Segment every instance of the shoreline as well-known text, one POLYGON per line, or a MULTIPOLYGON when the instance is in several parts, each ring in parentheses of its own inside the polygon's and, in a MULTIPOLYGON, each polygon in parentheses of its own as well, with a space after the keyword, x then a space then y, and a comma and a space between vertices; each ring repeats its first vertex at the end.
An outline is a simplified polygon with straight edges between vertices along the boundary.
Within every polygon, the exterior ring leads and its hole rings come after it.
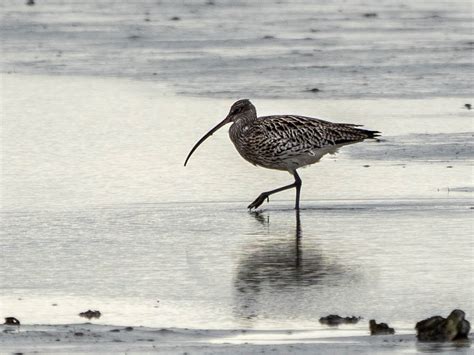
POLYGON ((393 354, 403 351, 428 351, 449 352, 455 350, 459 353, 468 353, 472 342, 430 343, 418 342, 414 334, 377 335, 379 336, 362 335, 356 331, 345 330, 343 336, 332 336, 339 330, 327 329, 328 335, 325 331, 291 330, 269 331, 240 329, 222 330, 171 328, 129 327, 84 323, 80 324, 50 325, 23 325, 16 331, 5 333, 5 326, 1 327, 0 348, 5 352, 66 353, 114 353, 128 351, 136 352, 199 353, 263 353, 282 354, 292 352, 307 354, 317 351, 326 352, 362 353, 373 352, 393 354))

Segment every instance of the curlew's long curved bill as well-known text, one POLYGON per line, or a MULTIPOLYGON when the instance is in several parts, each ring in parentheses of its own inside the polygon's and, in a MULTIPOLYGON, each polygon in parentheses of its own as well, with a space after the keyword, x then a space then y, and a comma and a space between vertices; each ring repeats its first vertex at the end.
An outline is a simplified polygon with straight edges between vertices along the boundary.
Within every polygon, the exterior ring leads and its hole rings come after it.
POLYGON ((184 165, 185 166, 193 153, 198 147, 203 142, 220 128, 226 124, 230 122, 229 117, 226 117, 225 119, 213 128, 197 142, 191 150, 186 159, 184 165))

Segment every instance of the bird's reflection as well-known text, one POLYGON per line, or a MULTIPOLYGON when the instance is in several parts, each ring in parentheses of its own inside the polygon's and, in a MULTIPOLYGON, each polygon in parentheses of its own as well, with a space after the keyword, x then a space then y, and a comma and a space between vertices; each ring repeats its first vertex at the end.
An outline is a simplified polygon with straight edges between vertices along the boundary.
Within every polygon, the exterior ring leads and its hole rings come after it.
POLYGON ((264 215, 262 212, 258 211, 253 211, 248 213, 253 216, 257 222, 258 221, 260 223, 264 226, 268 226, 269 224, 269 217, 268 215, 264 215))
POLYGON ((250 319, 258 315, 261 303, 277 303, 281 301, 282 294, 298 294, 309 288, 326 287, 335 286, 344 279, 345 269, 329 258, 325 257, 312 238, 311 243, 306 243, 303 249, 304 241, 301 220, 299 211, 295 211, 295 223, 290 223, 291 227, 290 231, 286 228, 275 231, 270 228, 270 216, 260 212, 250 213, 264 228, 260 234, 256 234, 253 242, 244 246, 243 256, 239 262, 234 280, 235 311, 237 316, 243 319, 250 319))

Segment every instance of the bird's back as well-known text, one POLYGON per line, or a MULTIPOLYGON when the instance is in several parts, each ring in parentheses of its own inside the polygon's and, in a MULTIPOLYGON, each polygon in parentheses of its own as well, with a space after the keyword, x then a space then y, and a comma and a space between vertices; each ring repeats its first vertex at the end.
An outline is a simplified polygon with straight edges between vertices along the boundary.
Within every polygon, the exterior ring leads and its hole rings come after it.
POLYGON ((328 153, 333 153, 342 146, 359 142, 365 139, 377 137, 379 132, 362 129, 357 125, 340 123, 334 123, 314 118, 294 115, 276 115, 274 116, 263 116, 249 122, 236 122, 231 128, 230 134, 233 142, 240 154, 247 160, 253 164, 273 169, 293 171, 300 167, 315 163, 328 153))

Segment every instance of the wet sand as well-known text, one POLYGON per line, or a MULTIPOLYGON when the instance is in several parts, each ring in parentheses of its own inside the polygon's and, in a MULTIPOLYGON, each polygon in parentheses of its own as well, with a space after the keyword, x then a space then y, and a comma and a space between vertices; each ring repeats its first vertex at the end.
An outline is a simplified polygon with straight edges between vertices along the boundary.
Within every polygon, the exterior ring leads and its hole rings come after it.
POLYGON ((362 335, 350 330, 339 336, 335 337, 327 332, 289 330, 273 331, 180 329, 174 328, 164 329, 140 327, 132 328, 86 324, 75 324, 73 325, 39 325, 23 327, 21 332, 0 336, 0 345, 3 351, 11 353, 28 352, 55 354, 62 353, 115 354, 121 352, 144 353, 151 352, 156 353, 229 354, 246 354, 250 353, 281 354, 295 353, 300 354, 329 353, 360 354, 370 353, 391 354, 422 352, 470 354, 470 342, 438 343, 416 343, 414 335, 372 336, 362 335))
POLYGON ((38 1, 36 6, 28 7, 22 1, 4 0, 3 32, 6 39, 2 44, 2 60, 4 71, 28 74, 79 75, 128 78, 165 84, 174 92, 188 96, 232 98, 326 99, 468 97, 472 96, 471 74, 472 70, 472 3, 466 0, 411 1, 407 0, 351 1, 275 1, 217 0, 210 6, 206 0, 183 1, 155 0, 123 1, 103 0, 99 2, 66 2, 58 0, 38 1))

